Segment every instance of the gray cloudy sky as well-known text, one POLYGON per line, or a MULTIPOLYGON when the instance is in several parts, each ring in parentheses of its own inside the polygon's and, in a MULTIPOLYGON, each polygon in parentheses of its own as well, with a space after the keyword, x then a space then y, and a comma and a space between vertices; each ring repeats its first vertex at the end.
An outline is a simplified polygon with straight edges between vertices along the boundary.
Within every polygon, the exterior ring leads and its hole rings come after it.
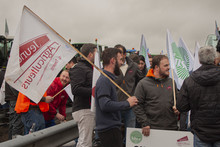
POLYGON ((62 36, 67 40, 71 38, 73 42, 94 42, 95 38, 98 38, 98 43, 110 46, 111 47, 119 43, 123 45, 128 49, 134 48, 139 50, 141 38, 142 33, 145 37, 147 45, 153 54, 158 53, 162 50, 166 51, 166 30, 169 29, 175 42, 178 44, 179 37, 183 37, 187 45, 191 51, 194 51, 196 40, 202 47, 204 44, 208 34, 213 34, 215 30, 215 19, 220 27, 220 0, 140 0, 0 0, 0 34, 4 34, 5 23, 5 19, 7 19, 9 30, 9 35, 14 37, 21 15, 24 4, 28 7, 45 21, 62 36))

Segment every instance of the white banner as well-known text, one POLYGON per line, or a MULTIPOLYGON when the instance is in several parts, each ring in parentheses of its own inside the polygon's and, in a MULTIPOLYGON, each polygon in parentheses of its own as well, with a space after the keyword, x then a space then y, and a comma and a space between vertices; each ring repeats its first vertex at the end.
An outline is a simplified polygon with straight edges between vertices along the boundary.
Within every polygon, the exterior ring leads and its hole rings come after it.
POLYGON ((8 65, 6 71, 5 80, 13 87, 28 97, 36 103, 38 103, 45 92, 56 76, 59 72, 72 57, 76 55, 76 50, 65 40, 60 36, 49 26, 44 22, 35 14, 31 10, 24 6, 21 19, 16 33, 11 51, 9 60, 8 65))
POLYGON ((142 129, 136 128, 127 128, 126 143, 126 147, 193 147, 193 135, 191 132, 183 131, 174 131, 162 130, 150 129, 150 136, 146 136, 142 135, 142 129))
POLYGON ((72 101, 73 103, 74 101, 74 95, 72 94, 71 85, 72 84, 68 84, 64 89, 68 95, 69 97, 72 101))
MULTIPOLYGON (((95 100, 95 89, 96 83, 98 79, 101 74, 95 67, 93 70, 92 88, 92 92, 91 101, 91 111, 94 112, 96 111, 95 100)), ((95 54, 95 58, 94 63, 100 70, 101 68, 100 59, 99 55, 99 51, 98 44, 97 45, 97 52, 95 54)))

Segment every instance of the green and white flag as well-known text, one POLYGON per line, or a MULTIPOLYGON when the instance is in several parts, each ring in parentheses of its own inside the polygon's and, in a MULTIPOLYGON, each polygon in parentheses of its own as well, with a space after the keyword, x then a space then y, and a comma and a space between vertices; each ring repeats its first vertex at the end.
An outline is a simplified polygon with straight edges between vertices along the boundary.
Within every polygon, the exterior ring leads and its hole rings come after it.
POLYGON ((193 68, 194 60, 194 58, 192 54, 189 50, 187 46, 182 38, 180 38, 179 41, 178 45, 180 53, 181 53, 182 57, 184 60, 184 61, 189 73, 192 72, 193 68))
MULTIPOLYGON (((173 40, 169 31, 168 29, 167 31, 167 50, 169 58, 170 64, 171 69, 173 69, 174 77, 174 79, 176 83, 178 89, 180 89, 183 83, 184 79, 188 77, 189 75, 189 73, 186 65, 180 50, 177 46, 173 40)), ((172 77, 171 72, 170 73, 170 77, 172 77)))
POLYGON ((145 38, 143 34, 142 35, 141 40, 140 51, 139 55, 143 55, 145 57, 145 61, 147 69, 150 69, 150 64, 148 56, 148 52, 147 49, 148 51, 146 44, 145 38))

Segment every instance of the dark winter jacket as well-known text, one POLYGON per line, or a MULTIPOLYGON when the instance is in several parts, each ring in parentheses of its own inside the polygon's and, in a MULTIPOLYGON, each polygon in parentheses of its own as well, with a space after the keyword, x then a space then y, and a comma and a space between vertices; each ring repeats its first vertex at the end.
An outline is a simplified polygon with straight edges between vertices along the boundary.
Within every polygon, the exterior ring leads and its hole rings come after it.
POLYGON ((85 60, 81 60, 73 67, 75 68, 71 68, 69 72, 70 78, 70 80, 72 91, 73 96, 74 94, 73 112, 83 109, 90 109, 91 100, 92 88, 92 83, 93 69, 92 65, 85 60))
MULTIPOLYGON (((60 114, 64 116, 65 118, 66 116, 66 103, 69 96, 68 95, 65 91, 65 90, 63 91, 55 97, 53 101, 49 103, 49 111, 45 112, 44 113, 44 117, 46 121, 54 119, 54 118, 57 113, 56 109, 58 109, 60 114)), ((60 83, 60 79, 61 78, 57 77, 50 86, 47 91, 47 95, 53 97, 55 95, 64 88, 61 82, 60 83)))
POLYGON ((134 111, 136 115, 138 121, 141 125, 142 127, 149 126, 153 129, 172 130, 176 130, 178 129, 177 124, 177 117, 174 112, 172 108, 174 105, 174 99, 173 92, 172 79, 168 77, 169 78, 161 79, 156 79, 154 75, 153 74, 153 68, 148 71, 147 77, 143 78, 138 84, 135 90, 135 95, 139 101, 137 106, 134 107, 134 111))
MULTIPOLYGON (((113 128, 120 128, 122 124, 121 121, 121 117, 120 110, 125 110, 130 108, 129 102, 128 101, 124 101, 118 102, 117 96, 116 93, 116 87, 109 79, 102 75, 101 75, 98 80, 96 84, 95 92, 96 106, 96 130, 102 132, 100 131, 105 131, 110 129, 113 128)), ((113 81, 115 78, 115 76, 111 73, 105 70, 104 71, 113 81)))
POLYGON ((220 141, 220 67, 213 65, 202 65, 201 67, 191 74, 192 75, 185 80, 181 88, 180 92, 178 96, 177 105, 177 109, 181 112, 185 112, 191 110, 191 116, 190 116, 192 132, 196 134, 199 138, 201 140, 205 142, 211 142, 220 141))
POLYGON ((5 83, 5 100, 6 102, 11 101, 16 101, 18 96, 18 91, 12 87, 6 82, 5 83))
MULTIPOLYGON (((116 83, 131 96, 134 95, 135 88, 137 84, 144 76, 140 70, 139 69, 137 64, 133 62, 130 58, 126 57, 126 61, 128 65, 127 72, 126 70, 125 77, 122 72, 123 71, 120 71, 120 75, 116 78, 116 83)), ((121 90, 117 89, 117 93, 118 99, 119 101, 123 101, 127 100, 128 97, 124 94, 121 90)))

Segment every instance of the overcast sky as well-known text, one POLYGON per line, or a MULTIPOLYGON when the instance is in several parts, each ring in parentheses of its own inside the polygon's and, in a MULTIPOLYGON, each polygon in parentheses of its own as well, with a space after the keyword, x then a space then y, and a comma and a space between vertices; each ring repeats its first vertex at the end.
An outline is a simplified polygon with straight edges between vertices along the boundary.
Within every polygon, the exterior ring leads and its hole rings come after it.
POLYGON ((67 40, 71 39, 73 43, 91 42, 95 43, 95 38, 98 38, 98 43, 112 47, 117 44, 122 44, 128 49, 134 48, 139 50, 140 46, 141 36, 143 34, 146 40, 147 46, 152 54, 159 53, 163 49, 166 53, 166 30, 169 29, 175 42, 178 44, 179 37, 183 37, 187 45, 191 51, 194 51, 196 40, 202 47, 204 44, 208 34, 214 34, 215 28, 215 19, 220 27, 220 0, 141 0, 0 0, 0 34, 4 34, 5 26, 5 19, 7 19, 9 30, 9 35, 14 37, 22 12, 24 4, 39 16, 62 36, 67 40))

